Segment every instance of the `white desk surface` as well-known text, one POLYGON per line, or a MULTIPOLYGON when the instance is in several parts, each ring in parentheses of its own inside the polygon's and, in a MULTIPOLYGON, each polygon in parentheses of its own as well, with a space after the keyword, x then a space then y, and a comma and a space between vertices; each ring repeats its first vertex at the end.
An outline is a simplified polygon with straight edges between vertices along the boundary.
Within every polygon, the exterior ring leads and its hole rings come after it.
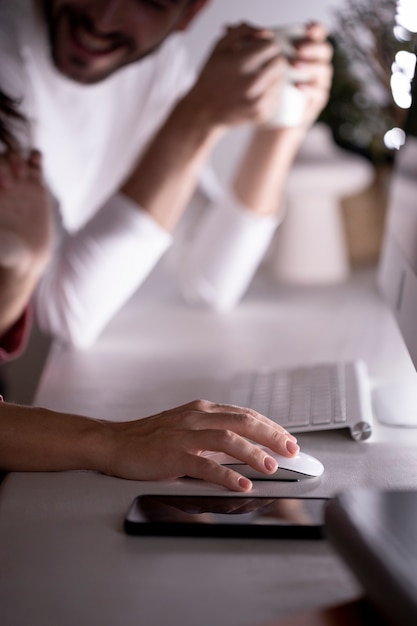
MULTIPOLYGON (((152 483, 126 481, 87 472, 8 474, 0 490, 0 623, 4 626, 221 626, 254 626, 291 612, 349 600, 361 593, 354 579, 326 541, 304 541, 129 537, 123 533, 123 519, 133 497, 141 493, 220 493, 217 487, 191 479, 152 483)), ((222 399, 222 380, 241 367, 295 365, 299 363, 361 357, 367 362, 372 379, 414 381, 415 373, 393 319, 377 293, 372 270, 359 273, 343 285, 315 288, 279 286, 263 271, 236 312, 222 315, 186 307, 169 280, 156 292, 150 282, 113 321, 94 348, 87 351, 67 351, 55 345, 42 377, 35 403, 58 409, 115 419, 126 419, 149 415, 196 398, 222 399)), ((415 488, 417 484, 417 429, 384 428, 376 422, 374 435, 366 442, 355 442, 344 432, 298 436, 303 450, 320 458, 326 467, 323 477, 298 483, 259 482, 253 495, 333 495, 342 489, 356 485, 415 488)))

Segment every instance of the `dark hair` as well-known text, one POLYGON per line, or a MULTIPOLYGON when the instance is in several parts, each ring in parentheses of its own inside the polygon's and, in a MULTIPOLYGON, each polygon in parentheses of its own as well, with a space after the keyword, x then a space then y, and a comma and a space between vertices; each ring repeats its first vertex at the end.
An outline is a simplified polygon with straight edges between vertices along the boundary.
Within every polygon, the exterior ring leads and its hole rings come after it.
POLYGON ((11 128, 11 123, 16 122, 23 122, 24 118, 18 110, 18 102, 14 100, 2 91, 0 89, 0 141, 9 149, 16 149, 18 145, 11 128))

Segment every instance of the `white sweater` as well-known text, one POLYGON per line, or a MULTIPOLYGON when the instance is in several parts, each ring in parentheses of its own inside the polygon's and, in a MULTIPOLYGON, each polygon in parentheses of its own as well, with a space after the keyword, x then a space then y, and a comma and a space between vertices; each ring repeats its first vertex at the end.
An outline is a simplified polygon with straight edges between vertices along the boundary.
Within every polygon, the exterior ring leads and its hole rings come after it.
POLYGON ((46 179, 57 204, 61 233, 57 238, 56 253, 37 290, 35 305, 39 325, 44 331, 78 347, 86 347, 92 344, 112 317, 140 286, 169 247, 182 246, 182 250, 171 256, 180 260, 175 269, 182 292, 190 302, 208 305, 218 310, 229 310, 239 301, 264 255, 277 225, 275 217, 257 217, 241 206, 228 189, 222 189, 209 168, 202 172, 200 184, 177 232, 186 231, 186 236, 169 235, 147 213, 118 191, 144 147, 166 117, 176 100, 191 87, 194 77, 180 33, 173 35, 154 53, 145 59, 124 68, 100 83, 88 86, 75 83, 57 72, 50 60, 46 36, 42 22, 33 9, 31 0, 15 0, 0 4, 0 85, 11 95, 21 99, 23 109, 29 120, 29 132, 25 140, 43 152, 46 179))

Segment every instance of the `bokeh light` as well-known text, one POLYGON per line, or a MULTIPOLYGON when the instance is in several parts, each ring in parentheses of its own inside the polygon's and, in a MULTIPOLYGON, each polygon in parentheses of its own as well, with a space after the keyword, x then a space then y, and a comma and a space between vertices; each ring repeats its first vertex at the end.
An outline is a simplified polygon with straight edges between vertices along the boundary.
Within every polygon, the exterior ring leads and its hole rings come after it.
MULTIPOLYGON (((396 53, 395 59, 392 65, 392 73, 390 83, 392 95, 393 99, 397 106, 403 109, 409 109, 412 104, 411 84, 414 77, 416 66, 416 53, 405 50, 401 50, 396 53)), ((412 34, 417 32, 417 4, 416 0, 397 0, 395 24, 393 31, 397 40, 401 42, 409 42, 412 38, 412 34)), ((406 137, 404 131, 398 128, 393 128, 384 134, 384 143, 388 149, 398 149, 405 143, 406 137)))
POLYGON ((417 33, 417 6, 415 0, 397 0, 396 21, 397 25, 407 30, 412 33, 417 33))
POLYGON ((403 129, 396 127, 386 132, 384 136, 384 143, 386 147, 390 150, 399 150, 404 144, 406 140, 406 135, 403 129))

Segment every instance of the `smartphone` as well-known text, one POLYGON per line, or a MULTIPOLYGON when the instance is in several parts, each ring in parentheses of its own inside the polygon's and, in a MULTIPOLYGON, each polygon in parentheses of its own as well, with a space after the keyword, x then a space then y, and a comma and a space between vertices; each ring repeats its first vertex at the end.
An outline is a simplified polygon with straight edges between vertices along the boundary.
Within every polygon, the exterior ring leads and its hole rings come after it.
POLYGON ((324 537, 324 511, 328 498, 304 497, 270 497, 151 495, 140 495, 134 499, 124 520, 124 527, 127 534, 137 535, 207 537, 269 538, 296 539, 318 539, 324 537))

